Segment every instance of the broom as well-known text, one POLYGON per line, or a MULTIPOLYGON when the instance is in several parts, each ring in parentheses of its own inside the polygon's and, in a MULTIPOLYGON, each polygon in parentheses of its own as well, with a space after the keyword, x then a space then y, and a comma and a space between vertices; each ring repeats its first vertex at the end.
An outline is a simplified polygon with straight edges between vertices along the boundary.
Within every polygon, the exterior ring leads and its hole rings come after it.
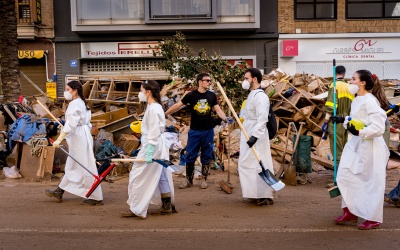
MULTIPOLYGON (((337 185, 336 179, 337 173, 337 161, 336 163, 337 158, 336 149, 337 151, 337 146, 336 144, 337 140, 336 136, 337 132, 336 128, 337 124, 335 123, 333 123, 334 131, 334 153, 334 186, 328 190, 329 193, 331 198, 334 198, 340 196, 340 191, 337 185)), ((333 60, 333 90, 334 88, 333 97, 334 101, 333 108, 333 115, 336 116, 336 62, 334 58, 333 60)))

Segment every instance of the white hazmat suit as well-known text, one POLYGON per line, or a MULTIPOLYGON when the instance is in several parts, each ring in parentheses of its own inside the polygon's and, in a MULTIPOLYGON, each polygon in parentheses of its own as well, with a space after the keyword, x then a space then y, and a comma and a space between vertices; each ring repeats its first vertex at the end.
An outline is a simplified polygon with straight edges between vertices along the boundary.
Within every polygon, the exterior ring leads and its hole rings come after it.
MULTIPOLYGON (((164 167, 155 162, 149 164, 145 162, 135 162, 130 173, 128 192, 129 197, 127 203, 133 213, 146 219, 147 214, 147 210, 150 203, 157 205, 161 205, 161 193, 158 186, 163 168, 164 167)), ((142 134, 141 140, 142 146, 137 156, 137 159, 145 159, 146 151, 148 143, 155 145, 153 156, 153 159, 160 159, 169 160, 169 150, 167 141, 164 136, 163 133, 165 129, 165 114, 160 103, 153 103, 148 105, 143 118, 141 130, 142 134)), ((166 173, 171 192, 171 198, 172 204, 174 199, 174 192, 172 174, 170 171, 165 171, 166 173)))
MULTIPOLYGON (((76 98, 75 100, 71 101, 66 111, 65 116, 66 121, 62 131, 67 133, 66 139, 69 149, 69 154, 94 174, 98 174, 93 151, 93 139, 90 131, 91 127, 90 121, 91 119, 91 111, 86 109, 86 106, 82 99, 76 98)), ((62 179, 59 187, 64 190, 75 195, 85 198, 86 193, 88 192, 95 180, 95 179, 91 174, 68 156, 65 167, 65 174, 62 179)), ((99 201, 103 200, 102 190, 100 184, 88 198, 99 201)))
MULTIPOLYGON (((266 94, 261 89, 257 89, 251 91, 247 99, 242 115, 244 119, 243 126, 249 136, 253 136, 259 139, 254 145, 266 170, 268 169, 273 173, 274 171, 270 148, 270 144, 268 132, 266 125, 268 119, 268 115, 270 103, 266 94)), ((251 149, 246 142, 248 142, 243 133, 241 133, 240 146, 240 153, 238 167, 241 187, 243 197, 256 199, 265 198, 274 198, 275 191, 258 175, 262 170, 260 165, 251 149)))
POLYGON ((385 186, 386 170, 386 166, 389 156, 389 151, 382 136, 385 130, 385 125, 386 115, 376 98, 369 93, 363 96, 357 96, 352 103, 350 117, 354 119, 360 120, 364 123, 365 127, 359 131, 359 136, 353 136, 346 144, 341 159, 337 175, 337 182, 342 198, 342 208, 347 207, 351 213, 364 219, 382 223, 383 219, 383 207, 385 186))

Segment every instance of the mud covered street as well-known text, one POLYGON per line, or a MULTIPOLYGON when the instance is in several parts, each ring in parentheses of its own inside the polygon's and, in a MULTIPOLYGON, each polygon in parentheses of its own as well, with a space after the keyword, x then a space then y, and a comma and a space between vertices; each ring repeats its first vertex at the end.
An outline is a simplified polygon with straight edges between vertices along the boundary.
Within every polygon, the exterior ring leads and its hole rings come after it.
MULTIPOLYGON (((82 199, 66 193, 62 203, 55 203, 43 193, 46 188, 56 188, 58 180, 46 183, 27 182, 23 179, 16 180, 0 178, 0 249, 132 249, 257 249, 400 249, 400 209, 385 204, 384 213, 384 223, 380 229, 369 231, 360 231, 354 226, 337 226, 332 221, 341 214, 340 198, 331 199, 325 186, 327 181, 332 177, 332 172, 328 171, 312 174, 313 184, 288 186, 279 193, 274 205, 260 207, 242 202, 239 180, 236 175, 231 175, 231 182, 234 187, 232 195, 218 190, 218 181, 227 179, 226 173, 214 170, 210 177, 209 188, 205 190, 199 189, 199 183, 195 181, 195 187, 184 190, 178 189, 178 185, 183 181, 184 177, 175 177, 176 204, 178 213, 172 215, 158 216, 150 215, 145 219, 119 217, 121 212, 126 210, 128 176, 123 177, 110 184, 103 181, 104 206, 91 206, 81 205, 82 199)), ((400 169, 388 170, 387 191, 396 186, 400 175, 400 169)), ((159 207, 151 206, 149 212, 156 211, 159 207)))

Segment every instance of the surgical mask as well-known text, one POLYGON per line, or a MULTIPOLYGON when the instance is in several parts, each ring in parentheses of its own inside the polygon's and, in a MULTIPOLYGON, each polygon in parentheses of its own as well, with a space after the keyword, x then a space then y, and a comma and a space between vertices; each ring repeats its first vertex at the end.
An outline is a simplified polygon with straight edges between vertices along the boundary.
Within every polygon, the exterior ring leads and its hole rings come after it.
POLYGON ((250 83, 246 80, 245 79, 242 83, 242 88, 246 90, 248 90, 250 87, 250 83))
POLYGON ((70 92, 66 91, 64 91, 64 98, 67 100, 72 100, 73 98, 72 94, 70 92))
POLYGON ((147 102, 147 99, 143 92, 139 92, 138 97, 140 102, 147 102))
POLYGON ((358 92, 359 88, 358 85, 354 84, 350 84, 349 87, 349 92, 354 95, 358 92))

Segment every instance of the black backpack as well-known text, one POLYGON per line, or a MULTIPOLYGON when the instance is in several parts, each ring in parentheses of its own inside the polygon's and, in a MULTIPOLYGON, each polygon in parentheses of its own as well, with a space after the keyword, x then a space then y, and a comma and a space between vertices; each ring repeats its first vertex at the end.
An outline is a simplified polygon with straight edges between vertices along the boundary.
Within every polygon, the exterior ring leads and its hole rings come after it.
MULTIPOLYGON (((269 108, 268 121, 266 124, 267 130, 268 128, 269 139, 272 140, 275 136, 277 132, 277 126, 276 119, 274 113, 272 109, 272 105, 270 104, 269 108)), ((262 91, 260 91, 264 93, 266 92, 262 91)), ((256 93, 257 94, 261 92, 256 93)))

